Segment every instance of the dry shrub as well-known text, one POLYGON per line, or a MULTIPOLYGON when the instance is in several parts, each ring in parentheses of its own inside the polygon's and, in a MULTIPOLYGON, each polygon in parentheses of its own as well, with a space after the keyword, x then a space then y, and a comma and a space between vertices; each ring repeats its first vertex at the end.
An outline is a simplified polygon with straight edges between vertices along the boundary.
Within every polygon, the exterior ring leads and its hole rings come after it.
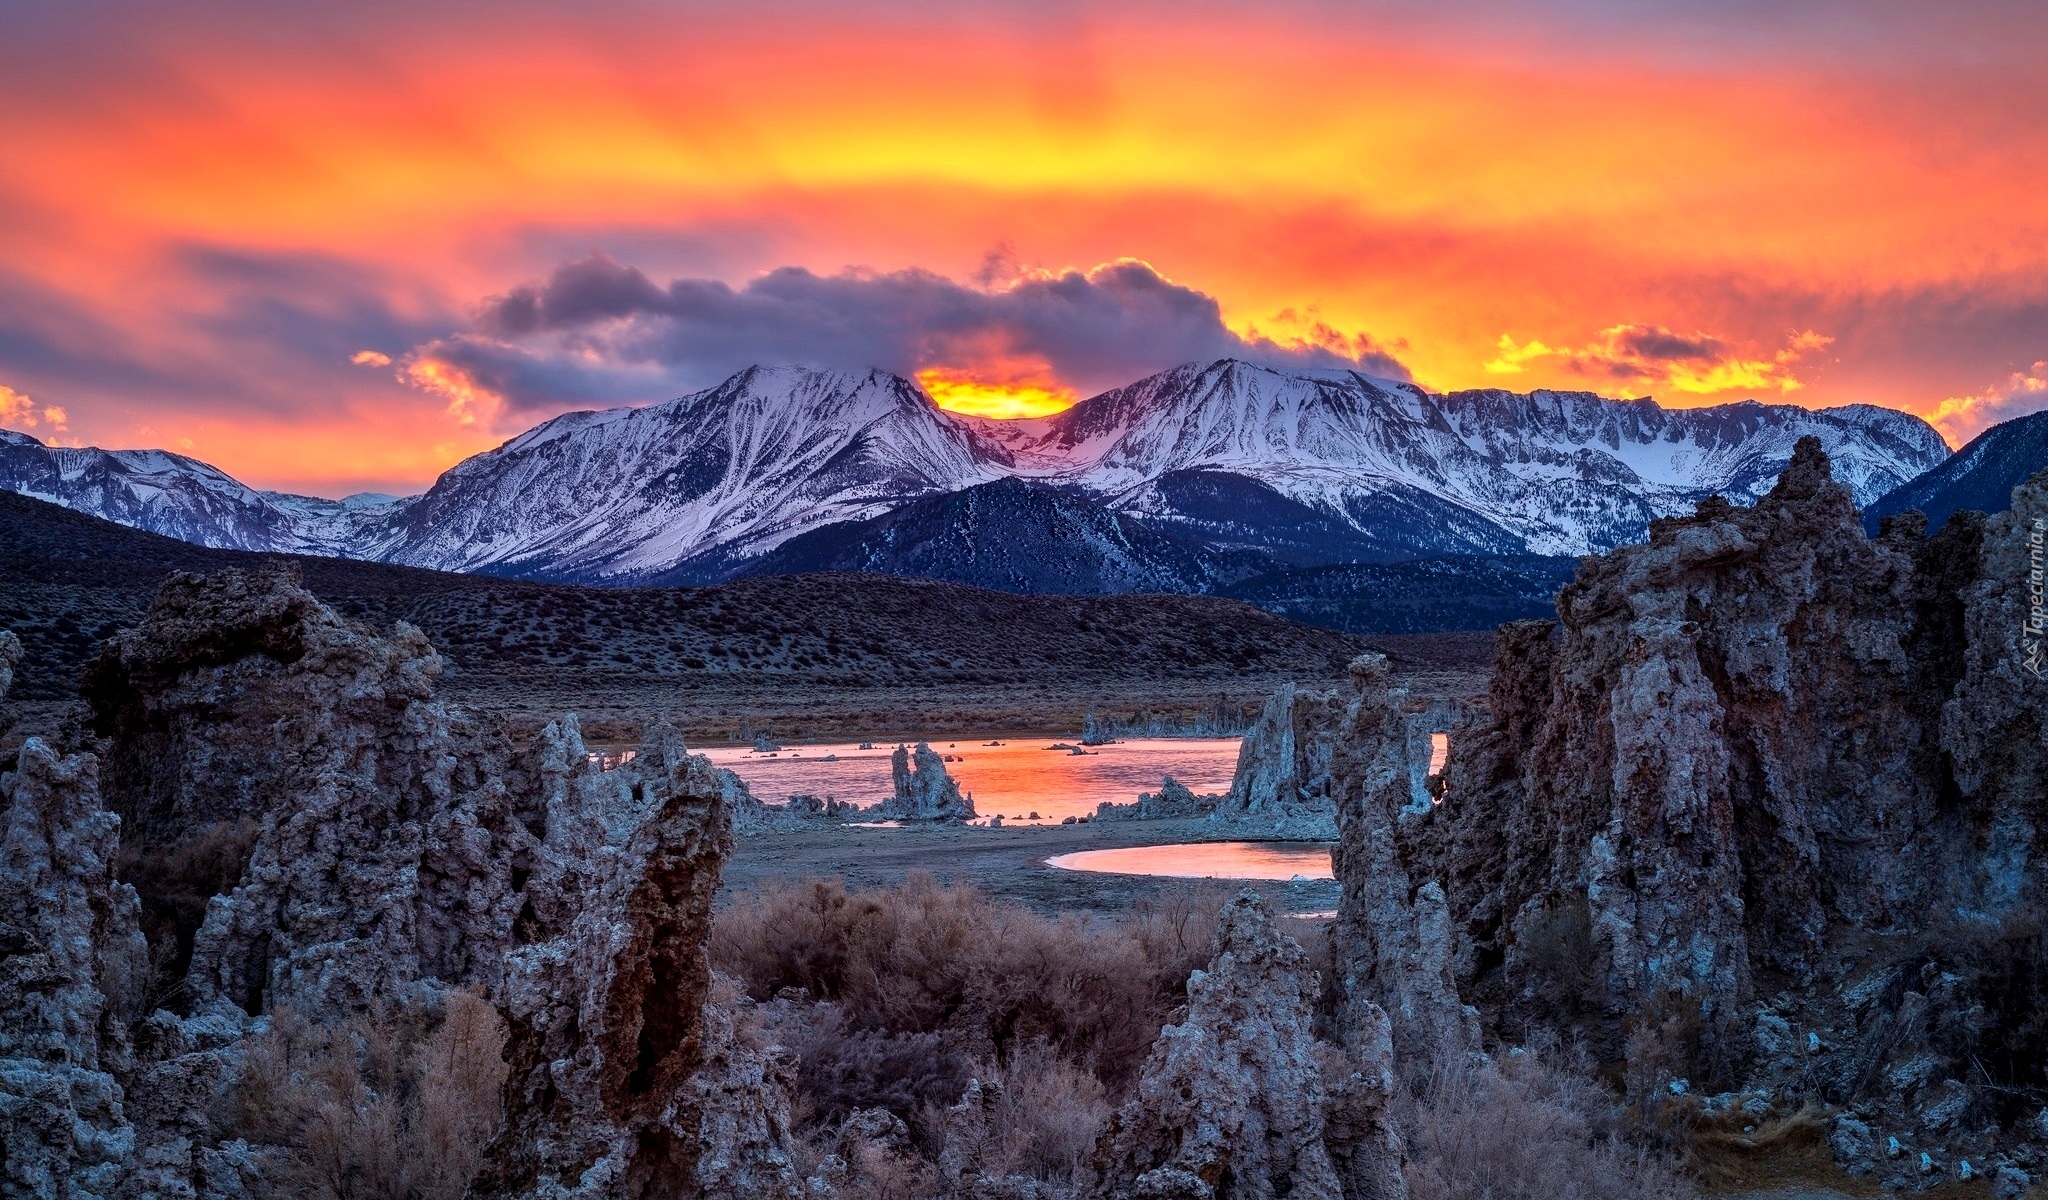
POLYGON ((1133 1077, 1167 1015, 1182 995, 1189 965, 1207 957, 1206 938, 1192 914, 1166 914, 1127 925, 1066 915, 1054 919, 992 901, 970 887, 940 885, 921 872, 892 888, 851 892, 838 882, 785 883, 741 899, 717 915, 711 944, 714 967, 739 979, 758 1000, 792 988, 837 1006, 848 1028, 894 1035, 940 1033, 954 1050, 977 1060, 995 1060, 1031 1040, 1043 1040, 1066 1060, 1084 1065, 1113 1088, 1133 1077))
POLYGON ((960 1095, 971 1075, 970 1062, 939 1033, 851 1029, 840 1006, 828 1003, 808 1006, 778 1029, 779 1039, 796 1060, 795 1081, 807 1114, 821 1121, 837 1120, 856 1108, 885 1108, 897 1114, 913 1113, 931 1103, 949 1103, 960 1095))
MULTIPOLYGON (((993 1176, 1025 1175, 1063 1190, 1087 1183, 1091 1153, 1112 1112, 1104 1086, 1089 1071, 1064 1059, 1047 1043, 1035 1040, 1013 1049, 1002 1065, 985 1064, 975 1073, 995 1095, 979 1145, 964 1149, 982 1174, 993 1176)), ((928 1144, 940 1144, 948 1132, 944 1105, 927 1106, 921 1120, 928 1144)))
POLYGON ((1450 1060, 1402 1092, 1396 1108, 1411 1154, 1409 1178, 1413 1200, 1552 1200, 1563 1195, 1590 1200, 1678 1200, 1695 1194, 1689 1182, 1669 1165, 1625 1140, 1623 1114, 1614 1096, 1592 1078, 1584 1065, 1556 1052, 1523 1051, 1486 1064, 1450 1060))
POLYGON ((376 1018, 319 1026, 284 1010, 273 1014, 270 1030, 254 1039, 227 1103, 229 1133, 263 1149, 262 1196, 335 1200, 460 1200, 481 1162, 482 1150, 501 1125, 506 1028, 492 1006, 472 992, 449 992, 436 1001, 398 1007, 376 1018))
POLYGON ((938 1172, 931 1164, 908 1154, 869 1144, 852 1146, 843 1184, 835 1189, 835 1194, 848 1200, 930 1200, 941 1193, 938 1172))

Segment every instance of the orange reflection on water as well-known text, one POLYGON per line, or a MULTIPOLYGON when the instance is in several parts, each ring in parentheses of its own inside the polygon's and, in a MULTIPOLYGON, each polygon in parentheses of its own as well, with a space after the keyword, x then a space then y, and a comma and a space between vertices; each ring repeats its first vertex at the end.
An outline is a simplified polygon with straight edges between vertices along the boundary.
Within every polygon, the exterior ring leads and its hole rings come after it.
POLYGON ((1215 842, 1094 850, 1054 856, 1045 860, 1048 866, 1067 870, 1187 878, 1290 881, 1294 879, 1329 880, 1334 878, 1328 842, 1215 842))
MULTIPOLYGON (((957 759, 945 765, 983 817, 1001 814, 1008 823, 1038 813, 1040 820, 1056 822, 1068 816, 1092 816, 1100 802, 1130 803, 1142 792, 1156 792, 1167 774, 1199 793, 1226 791, 1234 771, 1240 738, 1135 739, 1092 748, 1082 755, 1048 748, 1052 740, 1018 738, 990 747, 988 739, 933 742, 933 749, 957 759)), ((840 800, 870 805, 892 794, 890 760, 895 743, 876 743, 874 749, 861 751, 855 743, 790 746, 769 757, 740 746, 703 750, 715 765, 735 771, 764 802, 780 804, 793 794, 831 795, 840 800)))

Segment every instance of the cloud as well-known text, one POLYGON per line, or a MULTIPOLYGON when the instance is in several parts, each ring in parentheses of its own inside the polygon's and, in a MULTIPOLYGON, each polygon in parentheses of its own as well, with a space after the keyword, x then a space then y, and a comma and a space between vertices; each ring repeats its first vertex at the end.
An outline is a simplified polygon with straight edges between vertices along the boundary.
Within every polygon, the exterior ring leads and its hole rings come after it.
POLYGON ((2048 360, 2034 362, 2029 369, 2012 373, 2004 380, 1973 396, 1953 397, 1943 399, 1928 419, 1953 445, 1960 446, 1993 425, 2048 408, 2048 360))
POLYGON ((521 417, 574 404, 652 400, 711 384, 748 364, 794 362, 960 380, 977 379, 1052 392, 1091 394, 1180 363, 1235 357, 1279 365, 1354 368, 1404 380, 1408 369, 1372 339, 1315 323, 1283 336, 1230 329, 1214 296, 1168 279, 1142 260, 1123 259, 1084 270, 1016 270, 999 281, 985 267, 980 283, 963 283, 924 269, 883 272, 855 269, 824 276, 799 267, 778 267, 736 288, 716 279, 679 279, 662 286, 637 269, 596 253, 485 302, 474 331, 425 344, 403 360, 402 376, 474 416, 494 407, 500 415, 521 417))
POLYGON ((1791 333, 1784 348, 1767 358, 1744 357, 1722 338, 1704 333, 1683 335, 1659 325, 1629 324, 1606 327, 1597 339, 1581 347, 1551 347, 1536 339, 1520 344, 1510 335, 1502 333, 1497 344, 1498 355, 1483 368, 1493 374, 1521 374, 1531 362, 1544 361, 1600 383, 1631 387, 1662 388, 1688 394, 1709 395, 1734 391, 1791 393, 1805 385, 1792 371, 1801 358, 1832 345, 1834 338, 1809 330, 1791 333))
POLYGON ((39 408, 30 396, 0 384, 0 427, 14 427, 20 429, 28 429, 46 426, 52 432, 62 432, 68 429, 69 415, 64 407, 53 405, 44 405, 39 408))
POLYGON ((391 366, 393 360, 388 354, 366 349, 358 351, 351 356, 349 360, 352 364, 379 367, 391 366))

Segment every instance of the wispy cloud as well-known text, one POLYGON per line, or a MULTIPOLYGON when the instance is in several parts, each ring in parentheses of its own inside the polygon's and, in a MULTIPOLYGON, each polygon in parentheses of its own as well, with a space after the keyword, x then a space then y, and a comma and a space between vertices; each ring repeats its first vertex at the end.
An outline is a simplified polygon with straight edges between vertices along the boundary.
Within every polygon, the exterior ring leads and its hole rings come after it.
POLYGON ((1721 338, 1707 333, 1681 334, 1659 325, 1627 324, 1605 328, 1596 339, 1580 347, 1550 346, 1539 340, 1520 342, 1507 333, 1499 337, 1496 357, 1484 364, 1487 373, 1508 375, 1521 374, 1533 363, 1564 368, 1600 386, 1621 386, 1708 396, 1732 392, 1795 392, 1806 386, 1793 370, 1804 358, 1833 344, 1834 338, 1810 330, 1791 333, 1783 348, 1765 357, 1746 356, 1721 338))

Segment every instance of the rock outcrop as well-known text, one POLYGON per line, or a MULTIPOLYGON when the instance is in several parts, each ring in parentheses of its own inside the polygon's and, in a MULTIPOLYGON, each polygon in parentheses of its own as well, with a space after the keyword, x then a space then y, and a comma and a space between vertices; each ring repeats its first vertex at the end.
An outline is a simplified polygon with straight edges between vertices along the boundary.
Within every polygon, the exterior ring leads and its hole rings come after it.
MULTIPOLYGON (((1462 712, 1442 705, 1410 713, 1404 693, 1394 687, 1386 656, 1372 652, 1354 661, 1349 671, 1354 693, 1338 737, 1332 767, 1341 835, 1332 864, 1343 886, 1336 932, 1342 992, 1350 1005, 1377 1005, 1391 1021, 1395 1050, 1404 1062, 1431 1063, 1480 1049, 1478 1013, 1462 1002, 1452 972, 1452 933, 1444 892, 1435 880, 1412 879, 1398 851, 1397 831, 1402 823, 1428 817, 1439 801, 1430 786, 1431 735, 1462 723, 1462 712)), ((1352 1017, 1352 1025, 1371 1018, 1352 1017)))
POLYGON ((691 1082, 704 1060, 704 1013, 711 983, 706 955, 712 895, 732 840, 719 773, 704 758, 690 756, 673 730, 655 728, 632 761, 611 772, 590 772, 576 727, 567 722, 548 727, 541 767, 545 829, 538 845, 500 991, 510 1028, 507 1121, 471 1191, 479 1196, 646 1196, 675 1194, 678 1180, 694 1178, 701 1149, 699 1095, 691 1082))
POLYGON ((4 701, 12 685, 15 670, 22 658, 23 652, 20 640, 11 630, 0 630, 0 701, 4 701))
POLYGON ((1096 815, 1097 820, 1139 820, 1200 818, 1213 814, 1223 802, 1224 796, 1214 793, 1198 795, 1168 774, 1157 793, 1140 793, 1136 801, 1130 804, 1099 803, 1096 815))
POLYGON ((1346 698, 1338 691, 1303 690, 1288 682, 1269 698, 1260 716, 1243 739, 1232 785, 1211 819, 1234 835, 1264 838, 1325 840, 1337 837, 1336 808, 1331 789, 1332 741, 1346 709, 1346 698))
POLYGON ((76 1195, 96 1195, 97 1180, 130 1195, 234 1194, 263 1156, 218 1144, 211 1114, 235 1087, 244 1043, 273 1008, 314 1023, 368 1021, 451 987, 483 991, 511 1025, 504 1133, 493 1143, 474 1195, 793 1195, 778 1070, 707 1001, 710 900, 731 841, 733 781, 657 725, 638 753, 609 771, 592 762, 572 716, 555 722, 528 748, 434 697, 440 661, 415 629, 384 637, 343 620, 304 590, 290 570, 171 577, 144 624, 107 645, 88 689, 105 749, 104 804, 90 755, 60 760, 32 739, 4 778, 9 856, 0 875, 0 919, 8 925, 0 987, 20 986, 25 1003, 0 1005, 0 1054, 48 1064, 0 1083, 34 1089, 22 1146, 8 1145, 8 1171, 69 1162, 76 1195), (142 843, 132 860, 142 895, 112 878, 120 836, 142 843), (700 1154, 707 1132, 733 1131, 739 1157, 700 1154), (139 1011, 152 985, 177 1011, 139 1011))
POLYGON ((131 1067, 129 1029, 146 997, 149 958, 139 927, 139 902, 133 889, 114 879, 120 822, 99 805, 95 762, 90 756, 59 757, 39 739, 29 738, 0 784, 0 990, 0 1192, 10 1196, 99 1197, 115 1195, 134 1153, 134 1131, 124 1111, 119 1075, 131 1067))
POLYGON ((1998 519, 1954 518, 1932 539, 1910 515, 1870 540, 1816 443, 1804 442, 1775 488, 1751 509, 1709 499, 1694 517, 1653 522, 1650 544, 1587 559, 1558 600, 1559 621, 1510 624, 1500 632, 1487 718, 1453 736, 1440 799, 1385 818, 1402 793, 1391 728, 1361 720, 1347 736, 1349 820, 1338 869, 1346 893, 1341 952, 1374 1001, 1390 995, 1383 922, 1407 887, 1414 943, 1432 960, 1440 887, 1452 980, 1500 1038, 1561 1029, 1628 1071, 1637 1089, 1756 1086, 1791 1104, 1805 1098, 1845 1107, 1878 1147, 1897 1137, 1900 1155, 1851 1165, 1899 1175, 1924 1152, 1936 1173, 1968 1156, 1982 1172, 2048 1156, 2048 1134, 2033 1124, 2048 1095, 2048 1051, 2037 1022, 2019 1015, 2042 989, 2040 896, 2048 893, 2042 768, 2048 685, 2029 669, 2029 625, 2040 561, 2030 537, 2048 521, 2048 474, 2027 483, 1998 519))
POLYGON ((900 743, 892 757, 893 796, 873 808, 873 815, 885 819, 920 822, 935 821, 966 821, 976 816, 971 797, 965 797, 946 769, 943 756, 921 741, 913 751, 900 743))
POLYGON ((1214 1198, 1221 1200, 1278 1197, 1391 1200, 1407 1195, 1399 1169, 1398 1142, 1384 1113, 1392 1084, 1385 1022, 1354 1024, 1353 1072, 1335 1091, 1326 1086, 1311 1033, 1310 1001, 1318 984, 1300 947, 1277 929, 1259 893, 1247 891, 1224 907, 1212 962, 1188 980, 1188 1002, 1155 1043, 1133 1097, 1119 1110, 1097 1149, 1095 1195, 1102 1197, 1214 1198))

